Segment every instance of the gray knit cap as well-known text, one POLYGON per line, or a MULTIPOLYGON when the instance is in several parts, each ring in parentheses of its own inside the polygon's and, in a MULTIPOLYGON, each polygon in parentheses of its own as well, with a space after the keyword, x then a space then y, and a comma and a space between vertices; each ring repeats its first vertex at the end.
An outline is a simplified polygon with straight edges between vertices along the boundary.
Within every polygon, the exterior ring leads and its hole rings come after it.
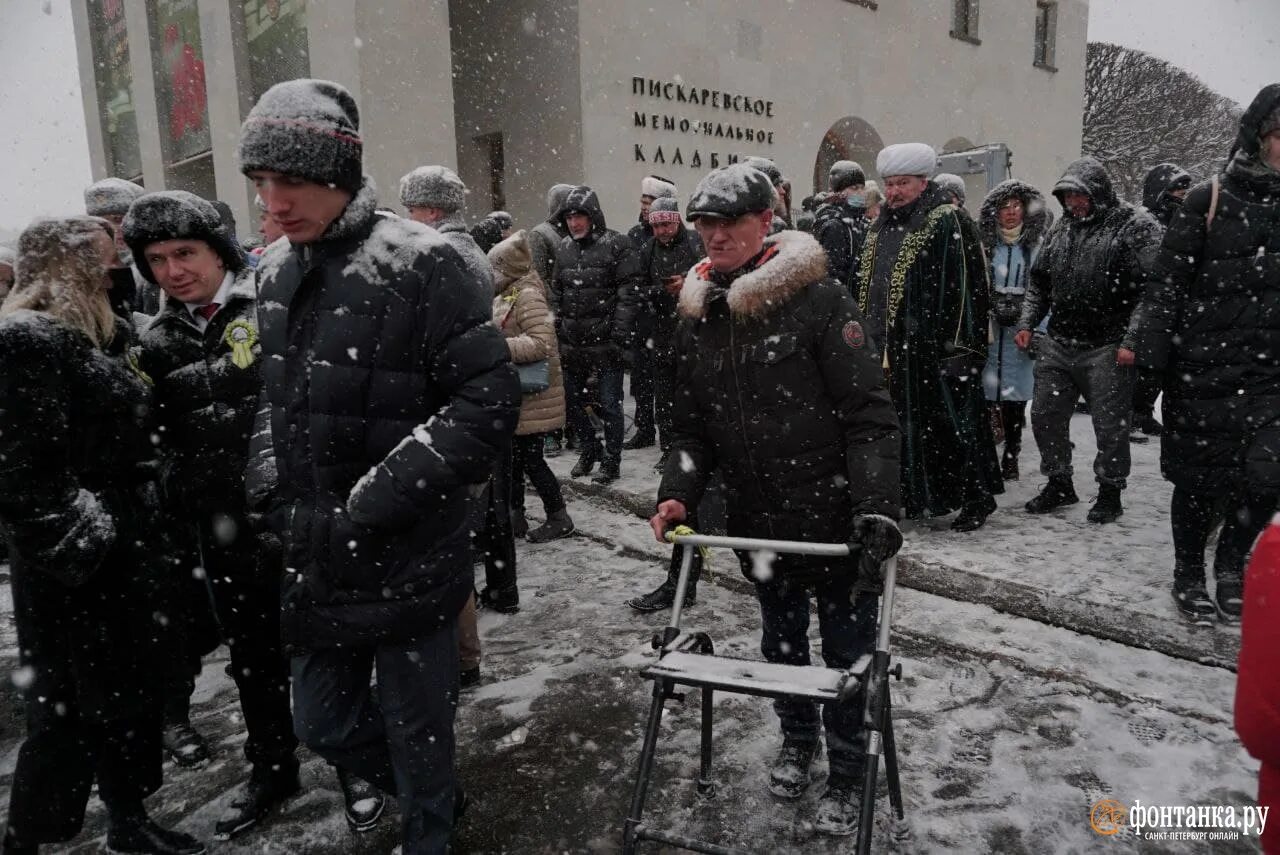
POLYGON ((464 207, 467 189, 460 177, 452 170, 444 166, 432 165, 418 167, 400 179, 400 202, 406 207, 421 207, 438 208, 450 213, 460 210, 464 207))
POLYGON ((145 193, 144 188, 133 182, 118 178, 112 177, 91 184, 84 192, 86 214, 92 216, 125 215, 134 201, 145 193))
POLYGON ((961 205, 966 204, 966 194, 967 188, 965 182, 960 176, 949 173, 940 173, 933 177, 933 182, 946 192, 954 194, 961 205))
POLYGON ((829 191, 838 193, 852 187, 865 184, 865 172, 859 164, 850 160, 840 160, 833 164, 829 171, 829 191))
POLYGON ((242 127, 238 155, 242 172, 265 170, 303 178, 316 183, 335 186, 354 194, 362 186, 363 174, 362 159, 363 143, 359 133, 359 111, 351 94, 339 84, 316 79, 299 79, 279 83, 267 90, 250 112, 242 127))

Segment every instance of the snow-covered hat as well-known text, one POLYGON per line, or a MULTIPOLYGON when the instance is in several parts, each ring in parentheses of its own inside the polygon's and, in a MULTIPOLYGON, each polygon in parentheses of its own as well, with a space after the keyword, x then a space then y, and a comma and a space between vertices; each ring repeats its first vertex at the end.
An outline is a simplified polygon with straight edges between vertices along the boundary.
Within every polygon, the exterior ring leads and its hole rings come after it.
POLYGON ((672 197, 663 197, 655 200, 651 206, 648 215, 648 221, 650 225, 661 223, 680 223, 683 219, 679 211, 678 201, 672 197))
POLYGON ((677 193, 677 186, 668 179, 655 175, 650 175, 641 180, 641 195, 650 197, 654 199, 667 198, 674 198, 677 193))
POLYGON ((740 162, 711 171, 699 182, 688 203, 686 215, 692 221, 704 216, 731 219, 750 213, 754 213, 772 209, 775 197, 773 186, 767 174, 745 162, 740 162))
POLYGON ((838 193, 851 187, 865 184, 866 179, 864 170, 858 163, 848 160, 840 160, 833 164, 829 171, 829 191, 838 193))
POLYGON ((514 228, 514 217, 508 212, 499 210, 490 212, 485 218, 494 221, 503 231, 514 228))
POLYGON ((338 84, 323 80, 299 79, 276 84, 264 93, 250 112, 242 127, 238 154, 242 172, 265 170, 303 178, 319 184, 332 185, 354 194, 361 187, 363 175, 362 162, 363 143, 359 133, 359 115, 357 105, 349 92, 338 84))
POLYGON ((547 195, 548 217, 552 219, 556 218, 559 213, 562 206, 570 193, 574 189, 574 185, 558 183, 549 188, 547 195))
POLYGON ((244 258, 216 209, 211 203, 186 191, 162 191, 147 194, 139 198, 130 209, 122 225, 124 239, 131 251, 138 270, 150 283, 156 281, 145 255, 145 247, 158 242, 172 240, 198 240, 207 243, 223 260, 229 270, 236 273, 245 266, 244 258))
POLYGON ((527 233, 523 230, 519 230, 495 245, 487 254, 490 263, 495 272, 497 285, 505 285, 528 274, 532 268, 532 253, 527 240, 527 233))
POLYGON ((768 177, 773 187, 780 185, 784 180, 781 170, 774 161, 768 158, 757 156, 750 156, 745 159, 744 163, 749 166, 762 172, 768 177))
POLYGON ((400 202, 406 207, 419 207, 438 208, 450 213, 460 210, 464 205, 467 188, 458 175, 452 170, 444 166, 432 165, 418 167, 400 179, 400 202))
POLYGON ((145 192, 141 186, 131 181, 112 177, 91 184, 84 192, 86 214, 92 216, 125 215, 133 202, 145 192))
POLYGON ((938 186, 945 191, 951 193, 956 196, 959 204, 964 205, 966 201, 966 193, 967 189, 964 181, 960 176, 949 173, 939 173, 932 179, 938 186))
POLYGON ((887 146, 877 155, 877 171, 882 178, 897 176, 922 176, 928 178, 935 174, 937 167, 937 155, 933 148, 924 143, 905 143, 887 146))

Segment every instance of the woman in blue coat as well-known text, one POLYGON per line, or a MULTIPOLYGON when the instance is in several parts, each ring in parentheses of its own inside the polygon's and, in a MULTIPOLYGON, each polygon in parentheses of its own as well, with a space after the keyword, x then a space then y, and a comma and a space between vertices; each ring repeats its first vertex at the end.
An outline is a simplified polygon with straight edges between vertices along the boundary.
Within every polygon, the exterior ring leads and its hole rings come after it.
POLYGON ((1014 345, 1014 337, 1030 271, 1043 245, 1044 237, 1053 221, 1041 191, 1020 181, 1008 180, 995 187, 984 200, 980 213, 980 231, 990 265, 991 301, 991 336, 983 379, 986 398, 991 402, 1004 428, 1005 443, 1001 473, 1006 481, 1019 478, 1018 463, 1027 402, 1032 399, 1034 382, 1032 357, 1014 345))

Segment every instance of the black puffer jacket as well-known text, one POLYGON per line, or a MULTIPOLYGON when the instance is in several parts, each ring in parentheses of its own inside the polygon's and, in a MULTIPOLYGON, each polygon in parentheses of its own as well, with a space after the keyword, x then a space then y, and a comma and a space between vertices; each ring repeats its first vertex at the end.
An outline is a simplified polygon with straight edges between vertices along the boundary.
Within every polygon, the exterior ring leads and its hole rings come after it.
POLYGON ((557 249, 552 291, 557 333, 562 360, 570 371, 587 371, 599 364, 621 364, 621 354, 632 346, 638 320, 643 307, 643 281, 638 254, 627 237, 608 229, 596 194, 589 187, 577 187, 569 195, 561 210, 562 225, 568 213, 581 212, 591 217, 592 229, 582 240, 566 237, 557 249))
POLYGON ((261 385, 261 366, 254 275, 250 269, 239 272, 225 301, 202 333, 183 303, 162 296, 159 313, 141 330, 141 366, 155 384, 156 417, 159 425, 162 447, 166 450, 165 479, 167 497, 177 502, 186 516, 243 508, 245 500, 245 470, 261 385))
POLYGON ((1075 346, 1094 347, 1119 342, 1125 333, 1159 243, 1159 226, 1150 214, 1118 199, 1103 164, 1088 156, 1072 163, 1053 190, 1061 205, 1067 192, 1082 192, 1091 198, 1094 208, 1089 216, 1079 220, 1068 213, 1051 229, 1045 247, 1032 270, 1019 329, 1034 330, 1052 309, 1048 332, 1055 340, 1075 346))
MULTIPOLYGON (((851 294, 826 274, 827 258, 817 242, 804 232, 788 231, 766 238, 764 254, 728 285, 703 261, 690 273, 680 297, 681 326, 677 342, 678 362, 671 451, 658 493, 658 500, 678 499, 691 509, 697 505, 711 472, 719 467, 725 480, 729 535, 844 543, 851 538, 854 515, 873 512, 897 519, 899 512, 899 433, 896 412, 884 384, 884 374, 851 294)), ((776 572, 799 578, 856 572, 853 562, 784 560, 773 565, 776 572)))
POLYGON ((96 722, 140 715, 156 708, 155 686, 163 615, 169 613, 160 592, 167 554, 159 520, 147 385, 128 365, 129 328, 121 321, 108 353, 96 348, 86 335, 43 313, 21 310, 0 319, 0 527, 9 545, 15 620, 23 665, 33 668, 34 680, 25 689, 29 716, 54 718, 58 708, 96 722))
POLYGON ((869 225, 865 215, 865 208, 851 206, 846 199, 838 198, 833 202, 820 206, 814 216, 812 232, 828 256, 828 273, 847 287, 852 295, 858 266, 869 225))
POLYGON ((677 234, 670 245, 663 245, 655 237, 645 248, 641 261, 647 284, 647 295, 655 320, 652 331, 653 345, 660 355, 669 355, 674 343, 678 321, 677 307, 678 297, 670 295, 664 286, 668 278, 677 275, 684 277, 705 254, 698 234, 681 223, 677 234))
POLYGON ((1214 494, 1247 490, 1259 493, 1280 493, 1280 173, 1259 162, 1258 130, 1264 118, 1280 105, 1280 83, 1264 89, 1243 117, 1237 153, 1222 176, 1212 225, 1207 224, 1214 194, 1211 181, 1194 188, 1173 218, 1150 277, 1145 298, 1134 318, 1125 344, 1136 352, 1139 364, 1164 371, 1164 434, 1161 445, 1163 475, 1176 485, 1214 494))
POLYGON ((265 403, 248 475, 250 495, 267 504, 285 542, 288 574, 283 592, 282 635, 290 651, 406 640, 430 633, 457 615, 473 586, 467 522, 473 486, 488 479, 493 460, 505 452, 518 418, 521 388, 502 335, 491 323, 491 305, 481 298, 456 251, 430 229, 407 220, 377 217, 371 188, 366 184, 320 242, 297 247, 280 241, 265 252, 260 268, 259 308, 265 403))
MULTIPOLYGON (((1022 233, 1017 244, 1023 254, 1023 271, 1030 271, 1042 248, 1046 235, 1054 220, 1043 195, 1037 188, 1015 179, 1009 179, 994 187, 984 200, 979 213, 979 231, 989 262, 1001 243, 999 212, 1006 202, 1015 198, 1022 202, 1024 216, 1022 233)), ((1026 282, 1011 281, 1008 270, 998 271, 993 269, 991 277, 991 311, 994 321, 1003 326, 1012 326, 1020 320, 1025 296, 1026 282)))
POLYGON ((1182 201, 1171 195, 1172 191, 1189 189, 1193 181, 1191 174, 1177 165, 1169 163, 1162 163, 1152 168, 1144 179, 1143 206, 1165 229, 1169 226, 1175 213, 1182 201))

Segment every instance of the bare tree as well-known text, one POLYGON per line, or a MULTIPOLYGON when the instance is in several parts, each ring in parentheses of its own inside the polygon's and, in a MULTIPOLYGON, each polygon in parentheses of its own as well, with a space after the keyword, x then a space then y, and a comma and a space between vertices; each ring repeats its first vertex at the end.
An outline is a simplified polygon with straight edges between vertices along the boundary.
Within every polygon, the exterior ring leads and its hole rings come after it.
POLYGON ((1087 50, 1083 151, 1105 163, 1121 197, 1141 202, 1143 177, 1152 166, 1162 162, 1174 162, 1200 178, 1220 169, 1236 136, 1241 106, 1213 91, 1193 75, 1145 52, 1106 43, 1089 43, 1087 50))

